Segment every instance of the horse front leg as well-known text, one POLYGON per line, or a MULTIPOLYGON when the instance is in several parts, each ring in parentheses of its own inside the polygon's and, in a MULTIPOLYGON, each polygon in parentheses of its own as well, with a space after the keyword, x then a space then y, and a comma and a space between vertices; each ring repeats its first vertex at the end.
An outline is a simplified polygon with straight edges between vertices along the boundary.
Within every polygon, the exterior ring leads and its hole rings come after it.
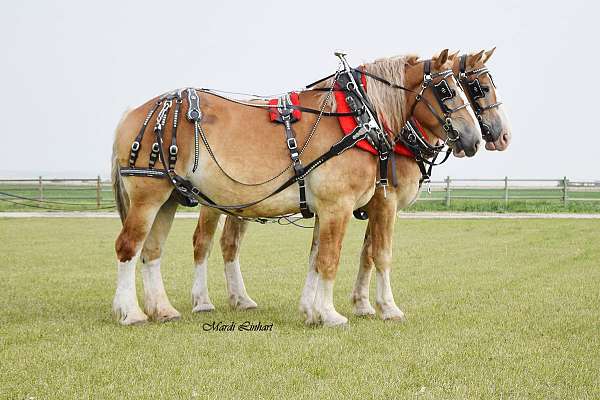
POLYGON ((207 312, 215 309, 209 298, 207 277, 208 273, 208 260, 212 246, 214 236, 221 214, 207 207, 202 206, 200 210, 198 222, 193 237, 195 268, 195 276, 193 286, 191 291, 193 312, 207 312))
POLYGON ((241 243, 248 226, 249 222, 232 216, 227 216, 220 241, 221 249, 224 262, 224 267, 228 293, 228 300, 231 307, 241 310, 254 309, 258 305, 248 296, 245 286, 241 271, 239 258, 241 243))
POLYGON ((318 248, 316 252, 315 263, 316 269, 318 276, 312 310, 312 320, 307 322, 316 323, 321 323, 325 326, 342 326, 347 324, 347 318, 338 313, 335 309, 333 299, 334 282, 339 265, 339 261, 343 238, 351 215, 352 209, 347 210, 319 210, 319 217, 318 248))
POLYGON ((397 202, 393 195, 388 195, 388 198, 384 198, 381 193, 378 193, 369 204, 369 209, 374 210, 368 215, 373 215, 370 224, 370 230, 372 253, 372 257, 376 270, 376 306, 384 320, 405 320, 404 314, 396 305, 392 291, 390 278, 392 263, 392 258, 393 240, 397 206, 397 202))

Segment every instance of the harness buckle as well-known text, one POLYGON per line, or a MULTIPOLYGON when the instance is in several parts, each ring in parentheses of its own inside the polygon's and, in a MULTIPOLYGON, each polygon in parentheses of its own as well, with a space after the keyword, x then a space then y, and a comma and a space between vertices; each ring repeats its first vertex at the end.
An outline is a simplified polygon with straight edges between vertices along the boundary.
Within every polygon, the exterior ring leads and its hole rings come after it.
POLYGON ((131 150, 135 152, 139 150, 140 146, 140 142, 136 141, 134 141, 131 146, 131 150))
POLYGON ((297 142, 295 138, 293 136, 292 138, 288 138, 286 142, 289 150, 296 150, 297 148, 297 142))
POLYGON ((169 148, 169 153, 172 155, 177 155, 178 151, 178 147, 175 145, 171 145, 169 148))
POLYGON ((154 143, 153 143, 152 147, 152 151, 154 152, 158 152, 159 150, 159 146, 157 142, 156 142, 154 143))

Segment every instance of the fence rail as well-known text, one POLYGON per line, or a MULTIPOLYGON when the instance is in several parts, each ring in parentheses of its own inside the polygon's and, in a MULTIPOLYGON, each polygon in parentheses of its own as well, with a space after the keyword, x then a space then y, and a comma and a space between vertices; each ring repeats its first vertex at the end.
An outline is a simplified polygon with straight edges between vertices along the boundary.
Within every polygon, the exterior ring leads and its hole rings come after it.
MULTIPOLYGON (((566 206, 572 202, 600 202, 600 181, 572 181, 565 177, 555 179, 539 178, 486 178, 482 179, 454 178, 448 176, 442 180, 434 180, 423 185, 418 202, 438 202, 449 208, 456 201, 496 201, 508 206, 511 201, 550 201, 566 206)), ((115 207, 110 181, 104 180, 99 176, 92 178, 44 178, 40 176, 36 178, 12 179, 0 179, 0 209, 8 207, 29 207, 53 209, 109 209, 115 207)))

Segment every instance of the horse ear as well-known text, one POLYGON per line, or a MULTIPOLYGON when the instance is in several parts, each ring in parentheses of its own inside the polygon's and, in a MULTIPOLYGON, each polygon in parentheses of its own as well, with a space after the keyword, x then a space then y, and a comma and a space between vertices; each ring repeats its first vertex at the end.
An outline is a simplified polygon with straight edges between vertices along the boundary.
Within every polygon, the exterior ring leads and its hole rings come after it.
POLYGON ((486 63, 491 57, 494 52, 495 52, 496 48, 497 47, 494 47, 488 51, 484 52, 483 63, 486 63))
POLYGON ((409 57, 408 55, 407 61, 406 59, 407 64, 411 65, 415 65, 417 64, 419 60, 419 56, 417 55, 410 55, 409 57))
POLYGON ((470 57, 470 65, 473 66, 479 62, 484 56, 484 54, 485 50, 481 50, 480 52, 470 57))
POLYGON ((448 54, 449 50, 447 49, 443 49, 437 57, 435 57, 434 66, 436 69, 440 69, 448 60, 448 54))
POLYGON ((453 60, 457 57, 460 52, 460 50, 458 50, 453 53, 449 55, 449 59, 452 61, 453 60))

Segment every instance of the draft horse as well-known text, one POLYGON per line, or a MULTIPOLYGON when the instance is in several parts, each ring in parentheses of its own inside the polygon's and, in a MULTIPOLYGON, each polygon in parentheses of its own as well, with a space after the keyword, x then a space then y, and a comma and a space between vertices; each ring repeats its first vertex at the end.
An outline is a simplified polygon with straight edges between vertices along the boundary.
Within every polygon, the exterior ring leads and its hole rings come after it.
MULTIPOLYGON (((305 305, 309 322, 333 326, 346 324, 348 320, 334 309, 333 288, 346 226, 353 213, 368 203, 378 186, 387 188, 388 154, 397 141, 422 148, 428 157, 444 152, 445 146, 472 157, 478 149, 482 136, 478 120, 452 71, 452 61, 446 49, 430 60, 409 61, 406 57, 387 58, 363 65, 360 69, 351 68, 340 54, 341 66, 336 73, 298 94, 297 105, 286 96, 273 105, 259 101, 243 102, 226 98, 210 90, 188 88, 160 96, 125 114, 117 127, 113 149, 113 186, 123 226, 115 245, 118 262, 117 286, 112 310, 123 325, 142 323, 150 318, 161 321, 177 319, 180 315, 170 304, 163 285, 160 269, 161 254, 178 203, 189 205, 200 204, 238 218, 257 219, 289 215, 301 212, 306 215, 315 214, 314 243, 310 258, 313 292, 312 301, 305 305), (138 305, 135 282, 135 265, 141 255, 144 291, 144 312, 138 305), (433 134, 426 137, 419 132, 403 130, 403 122, 414 119, 433 134), (354 118, 355 128, 346 133, 337 121, 343 117, 354 118), (349 111, 340 111, 334 100, 340 92, 344 98, 349 111), (281 125, 271 123, 265 110, 276 111, 281 125), (143 133, 157 111, 153 135, 143 133), (301 111, 302 115, 290 129, 294 111, 301 111), (376 155, 359 147, 367 144, 375 150, 376 155), (179 115, 185 115, 190 123, 179 123, 179 115)), ((193 310, 198 311, 211 308, 206 288, 206 260, 210 246, 196 234, 196 278, 193 310)), ((215 220, 206 224, 214 232, 215 220)), ((240 271, 230 270, 230 278, 240 271)), ((229 285, 237 284, 234 276, 229 285)))
MULTIPOLYGON (((419 168, 418 153, 407 152, 400 148, 396 148, 396 162, 391 164, 389 175, 397 175, 397 182, 385 191, 381 188, 377 188, 373 197, 363 209, 369 218, 360 259, 358 273, 351 297, 354 314, 359 316, 376 315, 376 310, 369 301, 369 287, 372 271, 376 269, 376 307, 382 319, 404 320, 404 314, 395 304, 390 279, 395 215, 398 210, 407 207, 415 201, 423 178, 423 169, 419 168)), ((495 48, 488 51, 483 50, 477 53, 458 55, 458 52, 450 55, 454 74, 463 87, 479 121, 487 150, 505 151, 511 140, 510 126, 490 71, 485 64, 495 52, 495 48)), ((241 243, 249 222, 227 215, 220 242, 224 261, 230 306, 239 309, 255 308, 256 304, 247 294, 240 269, 239 254, 241 243)), ((195 311, 206 311, 214 308, 210 302, 204 278, 207 246, 211 244, 219 214, 210 208, 202 208, 194 238, 196 258, 198 272, 192 291, 195 311)), ((311 264, 303 293, 300 308, 310 318, 317 273, 311 264)), ((318 245, 318 238, 315 234, 311 255, 315 252, 318 245)), ((453 154, 458 157, 465 157, 463 149, 457 149, 453 154)), ((414 56, 407 59, 408 64, 415 64, 418 59, 414 56)), ((430 131, 421 125, 422 130, 430 135, 430 131)))

